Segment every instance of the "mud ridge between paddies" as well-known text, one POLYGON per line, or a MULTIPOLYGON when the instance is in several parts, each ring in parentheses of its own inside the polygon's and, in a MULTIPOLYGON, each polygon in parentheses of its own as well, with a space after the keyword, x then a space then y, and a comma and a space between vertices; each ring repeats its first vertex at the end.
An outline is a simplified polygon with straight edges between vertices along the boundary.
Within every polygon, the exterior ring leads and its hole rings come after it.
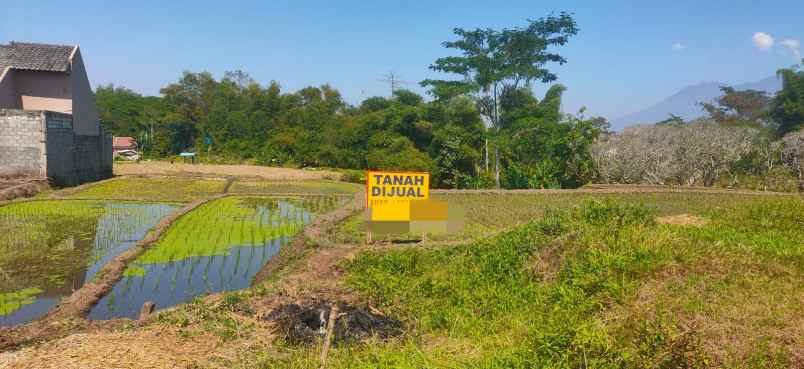
POLYGON ((49 188, 49 183, 47 179, 41 178, 27 178, 23 179, 12 179, 6 180, 0 179, 0 206, 3 202, 21 198, 33 197, 36 194, 49 188))
POLYGON ((259 178, 267 180, 296 180, 327 179, 338 180, 341 176, 338 172, 326 170, 305 170, 286 168, 243 165, 221 165, 173 163, 160 161, 154 162, 115 164, 114 169, 114 175, 212 175, 220 177, 230 176, 259 178))

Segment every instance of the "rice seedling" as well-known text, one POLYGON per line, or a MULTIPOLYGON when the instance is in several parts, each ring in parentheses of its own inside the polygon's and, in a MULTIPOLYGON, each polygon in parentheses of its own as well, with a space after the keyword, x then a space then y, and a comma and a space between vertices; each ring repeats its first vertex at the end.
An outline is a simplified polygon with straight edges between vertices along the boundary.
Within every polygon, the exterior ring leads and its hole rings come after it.
POLYGON ((14 311, 15 311, 26 305, 32 304, 35 300, 34 296, 43 292, 41 289, 33 287, 34 288, 27 288, 13 292, 0 292, 0 316, 7 315, 14 311))
POLYGON ((225 180, 204 180, 173 178, 126 178, 107 182, 91 186, 84 190, 70 195, 69 198, 84 199, 104 199, 173 202, 188 202, 213 195, 222 193, 225 186, 225 180))
POLYGON ((169 205, 100 202, 96 201, 35 201, 18 203, 0 207, 0 283, 0 302, 3 306, 0 316, 0 325, 10 325, 34 318, 47 310, 43 307, 38 315, 19 310, 35 302, 40 297, 48 297, 51 305, 56 303, 60 297, 68 295, 91 277, 108 261, 131 246, 174 207, 169 205))
POLYGON ((363 186, 356 184, 344 182, 317 180, 295 181, 247 181, 239 180, 234 182, 229 191, 232 193, 245 194, 326 194, 349 195, 353 194, 360 190, 363 186))
POLYGON ((251 197, 227 197, 206 203, 174 222, 160 240, 129 265, 124 274, 124 278, 114 287, 112 293, 104 297, 88 316, 93 319, 107 319, 117 317, 135 317, 144 301, 154 301, 160 309, 186 302, 199 295, 212 292, 245 288, 249 286, 254 275, 317 214, 331 211, 343 201, 336 196, 318 196, 279 198, 251 197))

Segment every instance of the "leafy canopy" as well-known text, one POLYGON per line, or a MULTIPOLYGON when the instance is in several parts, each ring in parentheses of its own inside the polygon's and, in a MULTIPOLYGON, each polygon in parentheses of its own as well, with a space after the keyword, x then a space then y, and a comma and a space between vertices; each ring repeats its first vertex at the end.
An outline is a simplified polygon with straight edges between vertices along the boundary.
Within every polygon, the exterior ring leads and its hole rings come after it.
POLYGON ((432 87, 431 93, 439 99, 450 98, 462 93, 479 92, 488 92, 497 88, 499 83, 508 88, 516 89, 521 85, 529 86, 533 81, 550 82, 557 80, 557 75, 544 67, 549 62, 564 64, 567 59, 556 53, 548 52, 548 47, 565 45, 578 31, 577 25, 570 13, 562 12, 557 17, 553 15, 535 20, 529 20, 529 25, 524 28, 508 28, 500 30, 478 28, 473 30, 458 28, 454 29, 454 33, 459 36, 459 40, 443 42, 444 48, 460 50, 461 55, 439 58, 429 67, 433 70, 463 76, 463 81, 429 80, 422 81, 422 85, 432 87))

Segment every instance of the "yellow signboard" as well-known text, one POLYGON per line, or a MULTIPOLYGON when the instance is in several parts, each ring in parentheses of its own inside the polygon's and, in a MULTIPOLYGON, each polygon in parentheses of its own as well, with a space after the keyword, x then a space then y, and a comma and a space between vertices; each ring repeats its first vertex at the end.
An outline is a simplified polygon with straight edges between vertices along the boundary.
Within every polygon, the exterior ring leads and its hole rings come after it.
POLYGON ((411 217, 411 201, 424 200, 429 199, 430 174, 425 172, 402 172, 368 171, 366 179, 367 185, 367 205, 371 213, 371 221, 409 221, 411 217))
POLYGON ((402 172, 368 171, 366 184, 368 215, 368 228, 367 237, 370 243, 372 234, 383 235, 412 233, 429 234, 458 233, 463 227, 463 213, 461 207, 451 206, 444 200, 430 200, 429 195, 430 175, 425 172, 402 172))

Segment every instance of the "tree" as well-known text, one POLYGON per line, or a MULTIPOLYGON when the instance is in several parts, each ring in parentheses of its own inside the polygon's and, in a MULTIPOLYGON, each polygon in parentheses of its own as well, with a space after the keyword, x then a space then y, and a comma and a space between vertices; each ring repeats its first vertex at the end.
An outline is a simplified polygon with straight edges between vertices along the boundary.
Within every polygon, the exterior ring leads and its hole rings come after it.
POLYGON ((744 127, 725 127, 710 121, 703 120, 677 126, 667 125, 635 126, 626 128, 619 134, 605 135, 592 146, 591 153, 598 168, 600 177, 604 182, 694 185, 712 186, 720 176, 729 171, 734 164, 752 152, 758 134, 756 129, 744 127))
POLYGON ((669 118, 667 118, 655 124, 659 126, 663 125, 678 126, 685 124, 685 122, 683 118, 674 114, 670 113, 668 117, 669 118))
POLYGON ((741 124, 759 128, 765 124, 767 114, 771 104, 771 99, 765 91, 749 90, 743 90, 739 91, 727 86, 723 86, 719 89, 724 93, 712 102, 703 102, 698 104, 708 113, 710 118, 719 124, 737 125, 741 124))
MULTIPOLYGON (((432 93, 440 99, 453 97, 458 92, 474 93, 481 114, 486 118, 495 134, 499 133, 501 112, 500 103, 500 96, 509 90, 516 90, 522 86, 529 87, 535 80, 546 83, 557 80, 557 76, 544 67, 548 63, 564 64, 567 60, 559 54, 548 52, 548 47, 565 45, 578 31, 577 25, 571 14, 562 12, 557 16, 550 16, 536 20, 530 20, 526 28, 508 28, 500 30, 484 29, 467 30, 460 28, 453 29, 459 40, 443 42, 444 47, 461 51, 462 55, 438 58, 430 68, 436 71, 457 74, 462 77, 463 81, 425 80, 421 85, 432 87, 432 93)), ((500 188, 500 146, 495 144, 495 177, 496 187, 500 188)), ((486 147, 486 166, 488 169, 488 151, 486 147)))
MULTIPOLYGON (((804 71, 800 66, 791 68, 778 70, 777 75, 783 80, 783 88, 777 94, 773 101, 771 111, 771 117, 775 120, 778 125, 778 132, 779 136, 801 129, 804 125, 804 71)), ((804 64, 804 58, 801 63, 804 64)))
POLYGON ((786 134, 782 140, 784 147, 782 153, 782 162, 797 175, 799 184, 799 191, 804 191, 804 131, 799 131, 786 134))

